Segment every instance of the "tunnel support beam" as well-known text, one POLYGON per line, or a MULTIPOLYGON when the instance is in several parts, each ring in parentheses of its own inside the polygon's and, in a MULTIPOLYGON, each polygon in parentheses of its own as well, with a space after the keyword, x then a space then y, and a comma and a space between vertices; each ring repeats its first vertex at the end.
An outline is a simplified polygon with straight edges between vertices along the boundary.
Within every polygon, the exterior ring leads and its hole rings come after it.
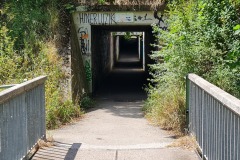
POLYGON ((142 37, 138 36, 138 51, 139 59, 140 61, 141 53, 141 38, 142 37))
POLYGON ((81 99, 80 98, 84 92, 88 93, 89 91, 89 86, 87 85, 85 71, 83 63, 82 55, 78 53, 80 53, 80 49, 76 30, 75 25, 71 25, 71 62, 71 66, 72 70, 71 71, 72 77, 71 81, 72 85, 72 98, 74 102, 79 103, 77 102, 81 99))
POLYGON ((142 60, 143 64, 143 70, 145 70, 145 61, 146 63, 145 58, 145 32, 143 32, 143 35, 142 48, 143 51, 142 52, 143 62, 142 60))

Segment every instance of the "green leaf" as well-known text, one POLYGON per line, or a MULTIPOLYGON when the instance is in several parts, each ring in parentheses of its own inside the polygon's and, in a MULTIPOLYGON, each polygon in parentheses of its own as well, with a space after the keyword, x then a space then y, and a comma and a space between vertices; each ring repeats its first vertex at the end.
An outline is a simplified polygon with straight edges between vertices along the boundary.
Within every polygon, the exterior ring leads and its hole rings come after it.
POLYGON ((234 31, 239 30, 240 30, 240 24, 239 24, 234 27, 233 28, 234 31))
POLYGON ((240 33, 240 29, 236 31, 235 30, 234 35, 239 35, 240 33))

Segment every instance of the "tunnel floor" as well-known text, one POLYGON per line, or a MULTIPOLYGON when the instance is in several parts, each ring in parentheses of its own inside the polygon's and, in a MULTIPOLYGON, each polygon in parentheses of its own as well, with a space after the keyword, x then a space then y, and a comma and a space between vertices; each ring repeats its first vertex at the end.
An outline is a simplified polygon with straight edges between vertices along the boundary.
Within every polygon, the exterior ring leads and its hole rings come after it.
POLYGON ((146 83, 147 85, 147 76, 146 72, 142 69, 142 66, 140 60, 139 60, 137 55, 132 55, 128 56, 130 55, 126 53, 121 55, 120 56, 118 62, 116 63, 114 68, 104 80, 99 88, 96 92, 96 98, 105 99, 111 99, 117 101, 130 101, 141 100, 146 99, 147 96, 144 90, 145 86, 146 83))

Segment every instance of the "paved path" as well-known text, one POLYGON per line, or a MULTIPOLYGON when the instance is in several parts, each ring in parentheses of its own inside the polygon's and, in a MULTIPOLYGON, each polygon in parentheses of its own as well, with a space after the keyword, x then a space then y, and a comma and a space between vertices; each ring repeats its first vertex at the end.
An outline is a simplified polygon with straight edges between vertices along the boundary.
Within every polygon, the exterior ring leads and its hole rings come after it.
POLYGON ((78 122, 50 132, 55 140, 55 146, 42 149, 35 155, 34 160, 48 159, 67 160, 151 160, 197 160, 196 154, 192 151, 185 150, 178 148, 168 148, 167 146, 173 142, 174 140, 173 136, 158 127, 156 127, 149 125, 147 120, 144 118, 142 110, 143 102, 142 100, 146 98, 146 94, 142 89, 143 85, 146 84, 146 73, 141 68, 137 68, 138 66, 134 66, 130 61, 131 65, 126 62, 122 63, 119 62, 118 66, 102 83, 99 90, 96 94, 97 99, 97 106, 86 114, 85 117, 78 122))
POLYGON ((80 121, 71 125, 50 132, 56 142, 55 143, 56 146, 42 149, 37 153, 33 159, 37 160, 44 159, 89 160, 197 160, 197 157, 193 151, 184 150, 179 148, 172 148, 166 147, 174 141, 174 138, 165 131, 160 129, 161 128, 149 125, 147 121, 143 116, 141 109, 143 104, 141 101, 129 102, 119 102, 106 100, 98 101, 98 106, 91 111, 80 121))

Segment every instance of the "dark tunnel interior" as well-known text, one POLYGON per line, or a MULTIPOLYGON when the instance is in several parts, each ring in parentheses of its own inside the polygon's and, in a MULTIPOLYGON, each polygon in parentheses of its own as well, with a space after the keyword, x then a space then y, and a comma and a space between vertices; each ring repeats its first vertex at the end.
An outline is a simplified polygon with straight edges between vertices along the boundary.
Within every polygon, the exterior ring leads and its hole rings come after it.
POLYGON ((114 68, 142 68, 143 66, 142 61, 139 56, 139 47, 138 38, 136 37, 130 39, 126 39, 124 36, 120 36, 119 39, 119 58, 115 61, 114 68))
POLYGON ((154 39, 152 35, 152 30, 150 26, 135 26, 131 27, 127 26, 120 29, 116 27, 107 27, 97 26, 92 28, 92 50, 93 82, 93 97, 101 99, 111 99, 117 101, 129 101, 142 100, 147 97, 144 88, 149 82, 146 80, 149 78, 148 69, 147 65, 152 63, 152 62, 148 55, 153 49, 150 44, 154 42, 154 39), (145 38, 141 35, 133 36, 129 39, 127 39, 121 35, 113 35, 117 32, 139 32, 144 34, 145 38), (144 69, 144 62, 146 67, 144 69))
POLYGON ((128 51, 132 53, 133 53, 133 54, 138 52, 138 41, 137 36, 133 36, 133 38, 125 38, 125 36, 121 36, 120 39, 120 52, 128 51))

